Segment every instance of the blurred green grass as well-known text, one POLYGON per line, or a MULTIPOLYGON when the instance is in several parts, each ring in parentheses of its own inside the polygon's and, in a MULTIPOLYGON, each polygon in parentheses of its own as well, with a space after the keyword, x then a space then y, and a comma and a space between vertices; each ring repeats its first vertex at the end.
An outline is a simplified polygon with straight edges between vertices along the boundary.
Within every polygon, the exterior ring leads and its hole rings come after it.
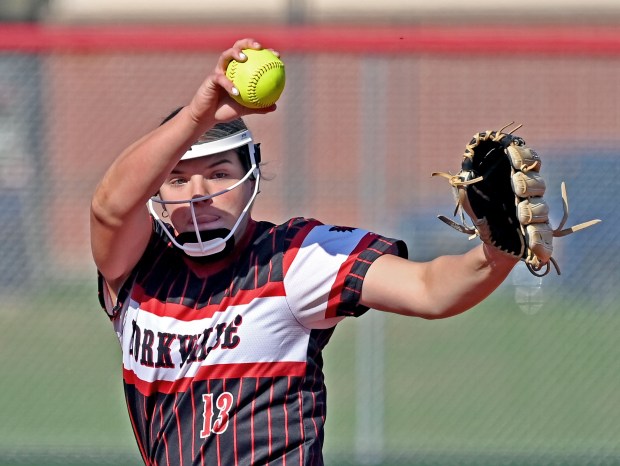
MULTIPOLYGON (((554 300, 535 314, 523 313, 514 303, 510 287, 503 288, 471 312, 447 320, 427 321, 396 316, 384 316, 385 344, 383 393, 376 393, 368 403, 384 404, 383 455, 383 464, 620 464, 620 346, 618 342, 620 316, 616 308, 602 312, 582 308, 579 299, 554 300)), ((120 348, 106 315, 99 309, 94 282, 55 283, 26 293, 3 292, 0 307, 0 361, 3 377, 0 386, 0 466, 140 464, 122 393, 120 348)), ((356 347, 363 318, 341 323, 325 352, 328 401, 325 453, 327 465, 356 464, 356 347)))
MULTIPOLYGON (((396 316, 385 316, 384 394, 375 394, 385 405, 383 445, 386 458, 417 458, 414 464, 620 464, 620 356, 620 315, 616 309, 599 310, 594 295, 588 307, 581 305, 588 297, 551 299, 536 313, 524 313, 514 302, 513 287, 507 285, 474 310, 446 320, 427 321, 396 316), (472 458, 471 462, 450 462, 463 457, 472 458)), ((355 408, 355 368, 354 346, 360 319, 341 323, 325 352, 329 407, 325 450, 342 461, 356 447, 353 440, 355 408), (340 428, 342 418, 348 419, 345 430, 340 428)))

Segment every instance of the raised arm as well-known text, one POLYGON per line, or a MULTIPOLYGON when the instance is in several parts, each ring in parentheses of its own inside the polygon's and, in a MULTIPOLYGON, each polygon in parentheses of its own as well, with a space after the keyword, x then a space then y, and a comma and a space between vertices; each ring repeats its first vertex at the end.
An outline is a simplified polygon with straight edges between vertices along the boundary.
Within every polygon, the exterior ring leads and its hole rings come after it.
POLYGON ((244 61, 245 57, 241 51, 248 48, 260 49, 261 45, 252 39, 244 39, 236 42, 232 47, 221 54, 215 67, 203 82, 189 103, 171 120, 155 129, 125 149, 111 165, 96 188, 91 203, 90 223, 92 252, 95 263, 114 292, 124 281, 145 250, 151 231, 151 222, 146 203, 157 191, 189 146, 216 123, 227 121, 252 113, 267 113, 275 110, 275 106, 259 109, 251 109, 241 106, 231 98, 231 94, 239 93, 225 75, 227 65, 233 60, 244 61))
POLYGON ((361 303, 377 310, 430 319, 446 318, 463 312, 478 304, 495 290, 504 280, 517 262, 517 260, 486 244, 481 244, 464 254, 441 256, 429 262, 415 262, 391 255, 382 256, 371 265, 364 280, 361 297, 361 303))

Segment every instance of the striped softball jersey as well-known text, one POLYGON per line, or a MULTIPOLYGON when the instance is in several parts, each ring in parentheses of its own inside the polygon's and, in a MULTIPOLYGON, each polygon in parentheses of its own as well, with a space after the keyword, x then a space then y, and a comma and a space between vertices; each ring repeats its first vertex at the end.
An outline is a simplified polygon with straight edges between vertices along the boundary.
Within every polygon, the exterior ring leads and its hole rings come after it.
POLYGON ((282 225, 250 221, 245 238, 228 257, 211 264, 200 264, 188 258, 167 239, 156 222, 147 250, 120 291, 116 302, 112 302, 100 275, 99 280, 100 302, 111 318, 122 348, 124 390, 131 423, 142 458, 147 466, 234 465, 323 465, 322 451, 326 406, 326 398, 321 351, 328 342, 337 323, 347 316, 359 316, 369 309, 358 303, 364 276, 370 264, 383 254, 408 255, 405 244, 364 230, 326 225, 311 219, 295 218, 282 225))

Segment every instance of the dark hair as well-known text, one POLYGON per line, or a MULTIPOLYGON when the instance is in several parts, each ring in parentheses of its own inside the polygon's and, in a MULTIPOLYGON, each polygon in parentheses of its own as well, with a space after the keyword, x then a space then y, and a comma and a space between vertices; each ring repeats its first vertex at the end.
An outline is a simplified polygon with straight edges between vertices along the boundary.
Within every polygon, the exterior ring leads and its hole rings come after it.
MULTIPOLYGON (((212 142, 237 133, 248 130, 248 129, 245 123, 241 118, 238 118, 229 122, 218 123, 202 135, 197 142, 212 142)), ((248 146, 245 145, 235 149, 241 163, 246 172, 250 169, 251 165, 249 150, 248 146)), ((161 121, 160 126, 164 124, 176 116, 184 107, 180 106, 173 111, 161 121)))

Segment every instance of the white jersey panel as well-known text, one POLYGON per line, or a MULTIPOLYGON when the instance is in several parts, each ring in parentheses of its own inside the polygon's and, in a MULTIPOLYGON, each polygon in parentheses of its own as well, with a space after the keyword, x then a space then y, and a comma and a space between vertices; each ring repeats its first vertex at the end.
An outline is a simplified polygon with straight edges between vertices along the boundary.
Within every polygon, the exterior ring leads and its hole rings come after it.
POLYGON ((150 382, 160 380, 171 381, 194 376, 202 366, 287 362, 306 363, 310 330, 299 325, 292 316, 284 297, 257 298, 247 305, 231 306, 223 312, 217 312, 211 317, 189 321, 183 321, 168 317, 159 316, 137 308, 137 303, 132 301, 123 316, 122 334, 123 362, 124 368, 133 372, 143 381, 150 382), (153 363, 158 359, 158 345, 165 340, 161 335, 175 335, 168 338, 169 357, 174 367, 154 367, 158 364, 148 364, 145 354, 150 355, 153 363), (197 360, 187 360, 187 343, 193 336, 196 347, 200 346, 197 360), (186 346, 182 350, 182 340, 186 346))
POLYGON ((284 278, 284 284, 288 300, 292 310, 299 322, 309 328, 330 328, 340 321, 345 317, 326 318, 325 314, 328 304, 328 299, 343 264, 368 232, 360 229, 350 229, 325 225, 321 225, 312 229, 303 242, 284 278))

